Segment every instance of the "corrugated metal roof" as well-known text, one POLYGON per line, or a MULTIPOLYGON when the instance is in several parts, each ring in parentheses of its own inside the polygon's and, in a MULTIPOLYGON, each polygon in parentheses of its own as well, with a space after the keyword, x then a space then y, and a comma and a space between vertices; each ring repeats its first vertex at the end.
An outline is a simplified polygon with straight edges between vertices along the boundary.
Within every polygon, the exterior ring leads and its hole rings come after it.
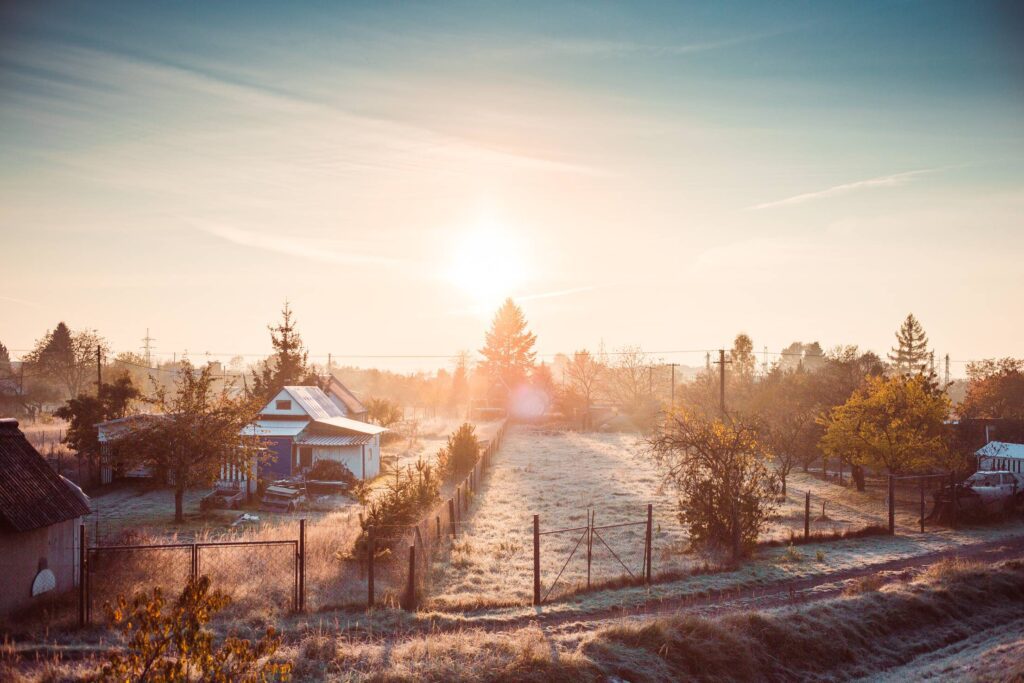
POLYGON ((376 435, 388 431, 386 428, 352 419, 344 417, 329 417, 315 420, 313 425, 323 425, 343 429, 361 434, 376 435))
POLYGON ((996 441, 991 441, 976 451, 976 456, 986 456, 998 458, 1003 458, 1024 459, 1024 444, 1020 444, 996 441))
POLYGON ((69 487, 62 478, 53 471, 43 458, 28 441, 18 427, 17 420, 0 419, 0 522, 18 532, 30 531, 80 517, 89 514, 90 508, 85 499, 69 487))
POLYGON ((372 441, 373 435, 323 435, 311 434, 309 435, 302 435, 295 440, 297 444, 312 446, 344 446, 361 445, 366 444, 372 441))
POLYGON ((345 385, 332 374, 329 382, 327 391, 337 397, 345 406, 349 415, 356 414, 363 414, 367 413, 367 409, 345 385))
POLYGON ((311 386, 285 386, 284 388, 313 420, 332 417, 344 417, 344 413, 319 387, 311 386))

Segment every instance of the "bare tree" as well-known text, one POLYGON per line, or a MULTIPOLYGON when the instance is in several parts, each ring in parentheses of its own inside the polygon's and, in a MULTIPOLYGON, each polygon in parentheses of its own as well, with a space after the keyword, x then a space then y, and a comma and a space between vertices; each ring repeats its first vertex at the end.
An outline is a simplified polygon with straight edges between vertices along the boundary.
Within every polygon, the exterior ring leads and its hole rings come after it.
POLYGON ((584 430, 592 428, 592 421, 591 410, 593 398, 597 389, 599 380, 604 370, 604 365, 588 351, 584 349, 575 352, 571 360, 564 367, 564 377, 567 386, 566 390, 570 392, 582 402, 584 415, 582 421, 584 430))
POLYGON ((645 417, 653 413, 651 362, 647 354, 638 347, 625 346, 615 352, 614 361, 605 363, 606 369, 603 374, 601 385, 603 393, 629 415, 645 417))

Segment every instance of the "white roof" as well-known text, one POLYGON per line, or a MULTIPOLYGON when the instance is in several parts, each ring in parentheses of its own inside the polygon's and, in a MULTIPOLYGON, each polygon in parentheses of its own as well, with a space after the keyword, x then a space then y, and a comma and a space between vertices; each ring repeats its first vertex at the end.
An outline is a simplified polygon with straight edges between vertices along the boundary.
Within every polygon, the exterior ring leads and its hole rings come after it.
POLYGON ((344 417, 344 411, 325 393, 319 387, 311 386, 285 386, 284 388, 310 417, 314 420, 335 417, 344 417))
POLYGON ((1024 444, 1011 443, 996 441, 992 441, 976 451, 974 455, 1001 458, 1024 459, 1024 444))
POLYGON ((260 420, 249 426, 242 432, 250 435, 254 434, 262 437, 295 436, 303 431, 310 423, 305 420, 260 420))
POLYGON ((388 431, 386 428, 368 423, 344 417, 331 417, 315 420, 313 424, 322 425, 327 425, 362 434, 375 435, 388 431))

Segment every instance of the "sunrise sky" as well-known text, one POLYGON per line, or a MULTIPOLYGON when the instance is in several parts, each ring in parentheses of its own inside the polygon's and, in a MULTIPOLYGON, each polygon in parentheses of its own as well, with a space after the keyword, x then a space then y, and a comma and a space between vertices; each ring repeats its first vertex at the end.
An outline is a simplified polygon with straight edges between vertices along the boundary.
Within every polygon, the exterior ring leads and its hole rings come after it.
MULTIPOLYGON (((686 3, 413 3, 3 3, 0 20, 0 342, 23 350, 58 321, 100 330, 117 350, 136 350, 148 326, 160 352, 264 353, 270 350, 266 329, 287 297, 313 354, 441 355, 480 347, 486 317, 506 294, 520 300, 544 353, 633 343, 651 350, 718 348, 743 330, 774 352, 796 339, 888 350, 898 323, 913 310, 939 352, 961 359, 1021 354, 1024 328, 1024 13, 1008 2, 686 3)), ((697 366, 703 353, 666 357, 697 366)))

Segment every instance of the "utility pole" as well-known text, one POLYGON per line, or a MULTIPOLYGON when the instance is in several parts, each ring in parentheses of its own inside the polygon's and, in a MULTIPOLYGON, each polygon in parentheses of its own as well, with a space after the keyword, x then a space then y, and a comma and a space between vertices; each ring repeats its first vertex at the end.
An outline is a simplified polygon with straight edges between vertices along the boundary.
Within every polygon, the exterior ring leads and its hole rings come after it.
POLYGON ((680 364, 676 363, 671 363, 667 365, 669 365, 671 372, 671 401, 670 405, 672 410, 674 411, 675 401, 675 389, 676 385, 675 376, 675 368, 680 364))
POLYGON ((332 367, 332 356, 330 352, 329 352, 327 356, 327 370, 329 375, 330 375, 332 367))
POLYGON ((653 366, 648 366, 649 391, 648 392, 649 396, 653 396, 653 366))
POLYGON ((710 352, 706 352, 706 369, 709 373, 711 369, 710 352))
POLYGON ((950 384, 950 357, 948 353, 944 356, 945 370, 945 384, 947 388, 950 384))
POLYGON ((97 397, 100 397, 100 390, 102 386, 102 350, 100 345, 97 345, 96 350, 96 358, 97 380, 97 397))
POLYGON ((720 390, 720 409, 723 419, 726 415, 725 398, 725 364, 732 362, 725 359, 725 349, 719 349, 719 360, 715 362, 720 366, 719 388, 720 390))

